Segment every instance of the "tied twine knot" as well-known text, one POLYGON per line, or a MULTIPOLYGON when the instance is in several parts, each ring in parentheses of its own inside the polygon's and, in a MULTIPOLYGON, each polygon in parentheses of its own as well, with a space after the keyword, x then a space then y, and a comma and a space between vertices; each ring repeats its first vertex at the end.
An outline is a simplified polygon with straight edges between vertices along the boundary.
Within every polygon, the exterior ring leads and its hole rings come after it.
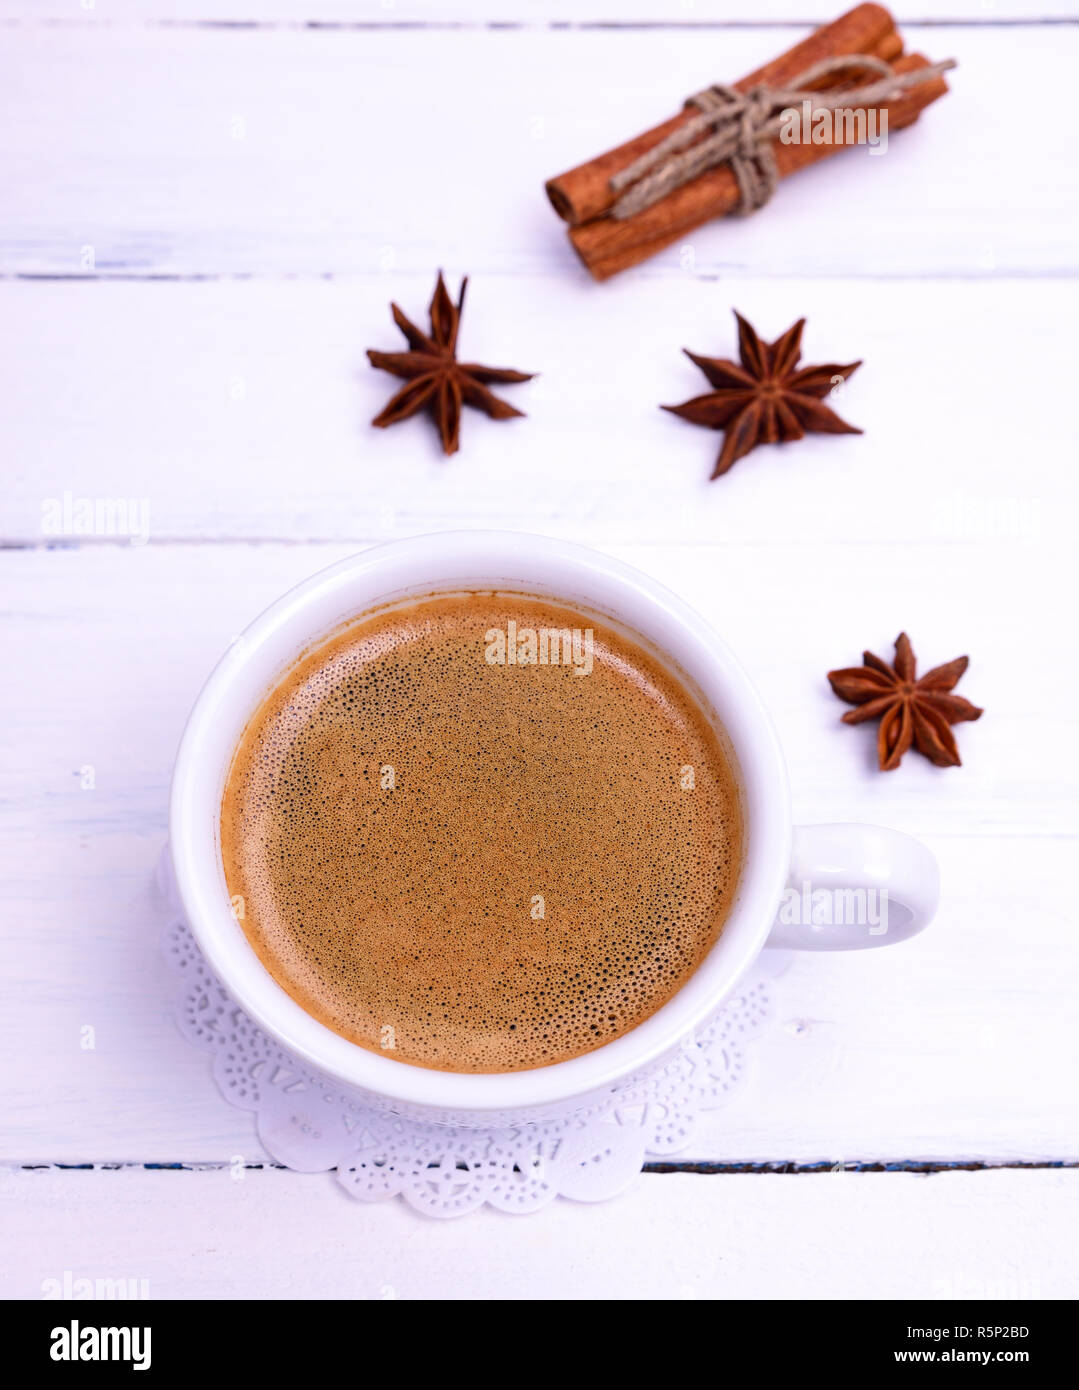
POLYGON ((736 212, 743 215, 756 211, 771 198, 779 179, 772 142, 780 134, 785 112, 808 101, 813 115, 842 108, 880 105, 956 66, 952 59, 898 74, 890 63, 870 55, 858 54, 826 58, 801 72, 790 89, 758 84, 745 93, 724 84, 714 84, 686 101, 701 112, 609 180, 612 193, 621 194, 610 213, 615 220, 624 220, 649 207, 709 169, 727 162, 737 180, 741 198, 736 212), (823 78, 855 72, 876 75, 842 91, 810 90, 823 78))

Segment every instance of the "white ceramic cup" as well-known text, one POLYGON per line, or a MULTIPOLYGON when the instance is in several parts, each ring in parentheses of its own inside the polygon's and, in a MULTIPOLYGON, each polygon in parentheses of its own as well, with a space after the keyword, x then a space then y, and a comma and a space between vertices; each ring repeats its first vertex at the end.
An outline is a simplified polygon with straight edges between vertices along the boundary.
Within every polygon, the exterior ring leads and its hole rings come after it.
POLYGON ((210 965, 236 1002, 272 1037, 316 1071, 383 1108, 444 1123, 484 1125, 547 1119, 570 1112, 633 1080, 679 1045, 729 997, 765 945, 812 949, 860 948, 897 942, 919 932, 933 917, 939 893, 937 864, 925 846, 897 832, 861 825, 818 825, 792 830, 787 774, 775 731, 757 692, 726 646, 702 618, 666 588, 621 562, 586 548, 528 534, 478 531, 436 534, 377 546, 320 572, 281 597, 239 636, 214 670, 194 705, 177 755, 169 810, 173 886, 181 909, 210 965), (557 599, 628 629, 665 661, 727 735, 737 761, 747 829, 745 858, 736 896, 722 933, 705 960, 672 999, 636 1028, 584 1055, 541 1068, 498 1074, 455 1073, 415 1067, 351 1043, 307 1014, 268 974, 232 914, 220 853, 219 816, 225 777, 241 733, 263 698, 303 651, 354 616, 426 593, 501 589, 557 599), (886 891, 888 912, 845 924, 806 921, 807 890, 857 905, 886 891))

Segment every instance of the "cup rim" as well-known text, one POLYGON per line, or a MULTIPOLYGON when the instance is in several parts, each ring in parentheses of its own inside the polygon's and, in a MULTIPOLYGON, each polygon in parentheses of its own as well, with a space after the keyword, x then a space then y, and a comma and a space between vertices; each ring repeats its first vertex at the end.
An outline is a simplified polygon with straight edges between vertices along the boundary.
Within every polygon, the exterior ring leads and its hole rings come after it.
POLYGON ((538 1106, 559 1106, 609 1089, 675 1050, 730 995, 765 943, 786 880, 791 848, 790 794, 783 755, 770 717, 748 675, 705 619, 664 585, 623 562, 589 547, 524 532, 479 530, 441 532, 382 543, 334 563, 290 589, 249 623, 211 672, 190 713, 177 753, 170 796, 170 849, 180 906, 204 956, 234 1001, 279 1044, 323 1075, 396 1104, 455 1115, 521 1111, 538 1106), (218 839, 220 795, 237 732, 258 707, 250 690, 269 691, 305 648, 321 640, 334 625, 316 627, 292 648, 292 658, 270 669, 274 643, 287 649, 289 636, 336 603, 348 610, 350 593, 367 588, 371 594, 352 610, 355 617, 380 605, 378 585, 409 571, 415 571, 414 596, 455 588, 439 571, 473 566, 498 588, 520 582, 520 591, 560 597, 553 581, 535 587, 509 577, 538 567, 567 575, 563 600, 572 608, 574 579, 621 597, 626 605, 610 612, 664 654, 671 645, 634 620, 634 612, 647 612, 655 627, 677 636, 713 678, 706 696, 719 689, 726 700, 720 721, 735 751, 745 805, 745 855, 735 900, 718 940, 686 984, 655 1013, 627 1033, 578 1057, 537 1068, 499 1073, 451 1072, 420 1067, 371 1052, 314 1019, 271 977, 230 911, 218 839), (222 771, 221 750, 227 740, 231 748, 222 771))

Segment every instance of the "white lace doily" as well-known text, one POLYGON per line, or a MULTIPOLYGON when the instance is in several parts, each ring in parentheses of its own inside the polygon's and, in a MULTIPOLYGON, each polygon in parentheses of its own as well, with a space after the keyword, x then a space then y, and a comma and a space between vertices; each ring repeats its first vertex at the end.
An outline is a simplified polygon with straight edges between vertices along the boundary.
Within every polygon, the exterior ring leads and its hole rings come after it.
POLYGON ((380 1111, 306 1068, 276 1044, 235 1005, 205 963, 186 924, 178 920, 166 931, 166 955, 178 977, 177 1018, 182 1032, 195 1045, 212 1053, 214 1077, 225 1099, 255 1114, 259 1141, 276 1161, 302 1173, 334 1170, 347 1193, 364 1202, 400 1196, 417 1210, 439 1217, 459 1216, 486 1203, 504 1212, 529 1213, 559 1196, 587 1202, 613 1197, 630 1183, 648 1158, 675 1155, 691 1143, 698 1113, 724 1105, 746 1079, 747 1043, 775 1017, 777 975, 784 959, 769 951, 707 1027, 632 1087, 616 1092, 588 1110, 556 1122, 490 1130, 456 1128, 408 1119, 380 1111))

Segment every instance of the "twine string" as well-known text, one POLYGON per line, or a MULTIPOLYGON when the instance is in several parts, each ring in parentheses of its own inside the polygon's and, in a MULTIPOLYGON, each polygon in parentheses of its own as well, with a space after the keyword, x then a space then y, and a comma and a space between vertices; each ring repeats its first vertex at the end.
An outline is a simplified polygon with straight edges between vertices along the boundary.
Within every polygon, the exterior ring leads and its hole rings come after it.
POLYGON ((826 58, 804 70, 789 89, 759 84, 744 93, 724 84, 714 84, 687 101, 700 112, 610 180, 611 191, 619 195, 610 216, 622 221, 649 207, 711 168, 727 162, 739 183, 740 203, 736 211, 744 215, 757 210, 771 198, 779 179, 772 143, 782 128, 785 112, 809 102, 812 116, 840 108, 876 106, 957 66, 952 59, 899 74, 888 62, 871 55, 856 54, 826 58), (811 90, 814 82, 854 72, 872 75, 860 84, 840 91, 811 90))

